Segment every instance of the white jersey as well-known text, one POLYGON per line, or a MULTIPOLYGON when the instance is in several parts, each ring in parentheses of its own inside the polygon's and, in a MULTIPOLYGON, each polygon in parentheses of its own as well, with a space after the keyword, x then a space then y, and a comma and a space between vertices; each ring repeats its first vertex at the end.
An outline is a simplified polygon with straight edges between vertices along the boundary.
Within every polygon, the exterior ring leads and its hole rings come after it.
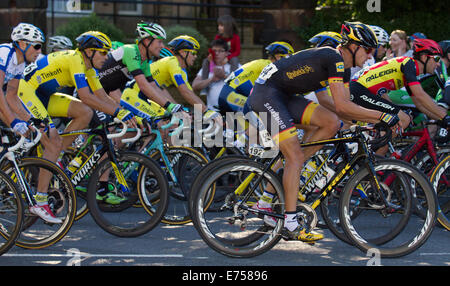
POLYGON ((21 79, 25 68, 25 62, 18 64, 17 56, 13 44, 0 44, 0 68, 5 74, 5 78, 3 84, 7 84, 11 79, 21 79))

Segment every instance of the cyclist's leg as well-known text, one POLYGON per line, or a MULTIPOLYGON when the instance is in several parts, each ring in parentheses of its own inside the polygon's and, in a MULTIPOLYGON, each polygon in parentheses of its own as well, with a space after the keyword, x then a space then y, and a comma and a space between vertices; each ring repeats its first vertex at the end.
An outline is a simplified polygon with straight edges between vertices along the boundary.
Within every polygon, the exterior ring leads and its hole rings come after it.
MULTIPOLYGON (((83 103, 78 99, 68 95, 60 93, 56 93, 51 95, 49 100, 47 109, 50 116, 55 117, 67 117, 72 119, 65 129, 65 132, 80 130, 86 128, 91 120, 93 115, 93 111, 90 107, 83 103)), ((76 139, 77 135, 72 136, 64 136, 62 146, 62 150, 66 150, 73 142, 76 139)))

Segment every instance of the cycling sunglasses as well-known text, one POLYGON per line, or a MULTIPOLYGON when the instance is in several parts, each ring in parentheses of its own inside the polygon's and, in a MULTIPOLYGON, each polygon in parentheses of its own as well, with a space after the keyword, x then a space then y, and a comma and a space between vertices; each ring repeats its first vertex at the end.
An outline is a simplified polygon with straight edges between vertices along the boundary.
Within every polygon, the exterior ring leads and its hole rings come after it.
POLYGON ((42 44, 40 43, 29 43, 29 45, 34 46, 32 47, 36 50, 38 50, 42 49, 42 44))
POLYGON ((197 50, 185 49, 182 50, 189 52, 193 55, 197 55, 197 50))
POLYGON ((363 46, 361 46, 365 51, 367 54, 371 54, 372 53, 374 49, 372 48, 367 47, 363 46))
POLYGON ((99 52, 102 56, 106 56, 107 55, 109 51, 103 49, 91 48, 91 49, 99 52))
POLYGON ((427 56, 433 59, 436 63, 440 62, 441 58, 440 56, 436 55, 429 55, 431 56, 427 56))

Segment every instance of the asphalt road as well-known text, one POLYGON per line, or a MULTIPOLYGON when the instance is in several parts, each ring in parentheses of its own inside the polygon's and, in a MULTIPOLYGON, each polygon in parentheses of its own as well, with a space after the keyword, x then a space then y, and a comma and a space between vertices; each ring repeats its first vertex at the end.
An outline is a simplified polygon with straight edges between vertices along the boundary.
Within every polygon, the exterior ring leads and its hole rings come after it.
POLYGON ((259 256, 246 259, 229 258, 218 253, 209 248, 200 237, 192 224, 177 226, 161 224, 147 234, 134 238, 120 238, 107 233, 97 226, 91 217, 88 215, 75 223, 64 239, 54 245, 44 249, 36 250, 23 249, 15 246, 0 258, 0 266, 65 266, 69 265, 80 266, 169 266, 192 267, 221 266, 221 270, 234 266, 247 267, 288 266, 364 266, 378 264, 385 266, 450 266, 450 233, 442 228, 436 227, 427 242, 420 248, 412 254, 399 258, 374 260, 373 256, 368 256, 356 248, 346 244, 335 238, 332 233, 327 230, 321 230, 326 238, 312 246, 301 242, 287 242, 282 240, 271 250, 259 256))

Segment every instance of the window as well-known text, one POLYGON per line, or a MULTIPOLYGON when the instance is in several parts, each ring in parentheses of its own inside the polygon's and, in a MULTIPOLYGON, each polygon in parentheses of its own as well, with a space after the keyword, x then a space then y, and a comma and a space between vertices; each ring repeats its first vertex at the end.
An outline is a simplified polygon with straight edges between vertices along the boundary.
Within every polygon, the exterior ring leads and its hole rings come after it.
POLYGON ((48 3, 47 14, 51 14, 52 12, 59 13, 64 13, 57 16, 73 16, 78 13, 83 15, 94 11, 94 4, 92 0, 49 0, 48 3))
POLYGON ((119 15, 141 15, 142 13, 142 4, 140 3, 135 3, 138 1, 134 0, 129 0, 129 3, 117 3, 117 10, 119 15))

